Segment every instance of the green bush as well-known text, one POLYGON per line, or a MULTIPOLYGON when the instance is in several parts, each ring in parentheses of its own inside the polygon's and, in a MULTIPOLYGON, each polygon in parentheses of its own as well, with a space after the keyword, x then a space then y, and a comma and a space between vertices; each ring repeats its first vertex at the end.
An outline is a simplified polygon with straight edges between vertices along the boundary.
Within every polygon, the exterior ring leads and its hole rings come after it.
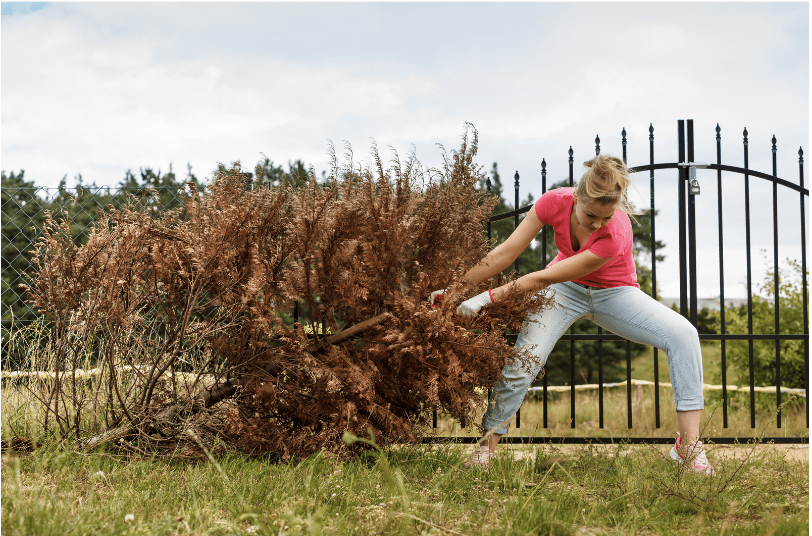
MULTIPOLYGON (((804 334, 803 315, 803 305, 802 270, 799 262, 787 259, 788 269, 779 270, 779 334, 804 334)), ((761 295, 754 295, 752 302, 752 334, 775 334, 775 284, 774 273, 768 270, 763 283, 758 288, 761 295)), ((803 388, 807 377, 804 362, 805 340, 786 340, 779 343, 780 353, 780 378, 782 387, 803 388)), ((776 385, 776 342, 772 340, 753 341, 754 384, 763 386, 776 385)), ((728 367, 741 384, 749 381, 749 349, 750 341, 727 341, 726 346, 726 354, 728 367)), ((746 306, 725 309, 726 334, 748 334, 748 311, 746 306)))

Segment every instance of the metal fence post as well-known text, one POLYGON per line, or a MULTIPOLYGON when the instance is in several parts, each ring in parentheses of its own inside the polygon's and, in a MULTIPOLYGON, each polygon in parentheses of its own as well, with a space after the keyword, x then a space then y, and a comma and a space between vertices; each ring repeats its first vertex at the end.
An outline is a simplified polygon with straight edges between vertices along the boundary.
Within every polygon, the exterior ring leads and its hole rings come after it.
MULTIPOLYGON (((687 233, 685 187, 686 188, 688 169, 680 166, 678 176, 678 198, 679 220, 679 251, 680 273, 680 312, 684 317, 688 318, 688 289, 687 262, 687 246, 686 239, 687 233)), ((678 163, 685 163, 685 127, 684 120, 678 120, 678 163)))

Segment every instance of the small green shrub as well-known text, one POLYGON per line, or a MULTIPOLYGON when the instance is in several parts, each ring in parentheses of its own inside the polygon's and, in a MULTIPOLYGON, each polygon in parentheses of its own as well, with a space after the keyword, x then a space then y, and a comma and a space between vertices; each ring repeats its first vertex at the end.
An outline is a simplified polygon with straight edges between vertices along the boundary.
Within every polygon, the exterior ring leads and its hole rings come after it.
MULTIPOLYGON (((804 388, 807 376, 804 360, 805 340, 780 340, 777 345, 773 340, 749 341, 727 341, 726 346, 726 357, 729 370, 738 376, 740 382, 749 381, 749 348, 752 343, 753 351, 753 364, 754 384, 763 386, 776 385, 777 380, 776 349, 780 351, 780 382, 783 387, 804 388)), ((788 269, 779 271, 778 297, 779 301, 779 330, 775 326, 775 274, 768 269, 764 281, 757 290, 763 295, 754 295, 752 302, 752 334, 799 334, 804 333, 803 316, 803 304, 802 273, 800 264, 796 261, 787 259, 788 269)), ((726 333, 735 334, 747 334, 749 330, 748 311, 746 305, 725 310, 726 333)), ((717 311, 717 318, 721 317, 717 311)))

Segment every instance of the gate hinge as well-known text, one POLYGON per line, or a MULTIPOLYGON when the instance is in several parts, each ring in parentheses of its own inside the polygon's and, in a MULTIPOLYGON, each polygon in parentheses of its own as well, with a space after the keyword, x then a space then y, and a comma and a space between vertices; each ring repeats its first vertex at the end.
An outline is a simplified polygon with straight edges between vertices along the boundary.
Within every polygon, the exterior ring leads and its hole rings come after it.
POLYGON ((683 163, 678 163, 678 167, 689 168, 689 195, 700 195, 700 187, 698 181, 696 177, 696 168, 706 168, 710 165, 706 163, 696 162, 681 162, 683 163))

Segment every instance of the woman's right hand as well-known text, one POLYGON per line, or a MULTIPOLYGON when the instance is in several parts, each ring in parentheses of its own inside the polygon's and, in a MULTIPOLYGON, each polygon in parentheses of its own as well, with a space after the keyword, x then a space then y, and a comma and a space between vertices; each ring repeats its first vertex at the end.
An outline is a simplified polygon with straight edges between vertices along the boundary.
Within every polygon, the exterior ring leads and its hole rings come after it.
POLYGON ((429 301, 431 306, 435 308, 439 308, 439 302, 443 300, 444 296, 448 289, 444 289, 438 290, 432 292, 429 297, 429 301))

